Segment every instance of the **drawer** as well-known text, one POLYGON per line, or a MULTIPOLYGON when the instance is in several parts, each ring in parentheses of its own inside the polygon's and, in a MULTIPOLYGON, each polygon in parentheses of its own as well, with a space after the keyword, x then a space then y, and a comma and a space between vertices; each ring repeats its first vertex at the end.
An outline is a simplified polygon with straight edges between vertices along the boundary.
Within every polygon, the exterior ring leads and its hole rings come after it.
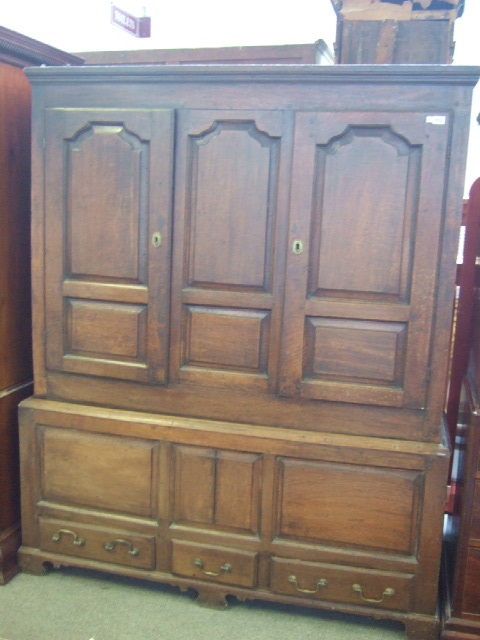
POLYGON ((408 575, 327 564, 305 562, 280 558, 272 558, 271 591, 281 594, 360 605, 367 605, 381 608, 405 611, 409 610, 410 592, 413 585, 413 575, 408 575))
POLYGON ((245 587, 253 587, 256 583, 256 576, 257 554, 253 552, 223 548, 187 542, 172 540, 172 572, 178 575, 202 579, 206 579, 217 582, 245 587))
POLYGON ((132 566, 144 569, 153 569, 155 560, 155 537, 144 536, 114 529, 109 529, 63 521, 40 518, 40 546, 43 550, 66 555, 71 555, 116 564, 132 566))

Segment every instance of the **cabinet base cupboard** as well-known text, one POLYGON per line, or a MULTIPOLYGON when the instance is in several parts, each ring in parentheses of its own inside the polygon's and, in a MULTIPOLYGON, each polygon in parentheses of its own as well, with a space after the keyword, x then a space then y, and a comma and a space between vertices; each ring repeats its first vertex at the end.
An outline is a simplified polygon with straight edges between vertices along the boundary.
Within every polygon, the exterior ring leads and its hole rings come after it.
POLYGON ((434 639, 438 632, 436 601, 449 449, 443 437, 443 404, 471 93, 479 70, 464 67, 404 66, 303 66, 104 67, 33 69, 26 72, 33 86, 33 258, 35 395, 20 407, 23 541, 19 559, 24 570, 41 573, 46 564, 85 567, 197 589, 201 601, 223 606, 227 595, 328 609, 402 621, 409 638, 434 639))

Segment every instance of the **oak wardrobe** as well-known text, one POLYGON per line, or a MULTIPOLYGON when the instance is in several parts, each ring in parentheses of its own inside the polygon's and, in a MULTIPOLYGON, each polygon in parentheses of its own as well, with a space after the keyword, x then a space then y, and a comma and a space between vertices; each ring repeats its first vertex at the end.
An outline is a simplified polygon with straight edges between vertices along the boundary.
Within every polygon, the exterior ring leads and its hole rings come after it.
POLYGON ((443 405, 450 336, 452 297, 472 88, 478 77, 477 69, 443 66, 219 66, 36 68, 26 72, 34 88, 33 257, 35 395, 21 406, 23 545, 19 555, 23 569, 41 573, 45 564, 85 567, 197 589, 200 600, 223 605, 227 595, 383 617, 404 622, 409 639, 437 637, 437 588, 449 452, 444 436, 443 405))

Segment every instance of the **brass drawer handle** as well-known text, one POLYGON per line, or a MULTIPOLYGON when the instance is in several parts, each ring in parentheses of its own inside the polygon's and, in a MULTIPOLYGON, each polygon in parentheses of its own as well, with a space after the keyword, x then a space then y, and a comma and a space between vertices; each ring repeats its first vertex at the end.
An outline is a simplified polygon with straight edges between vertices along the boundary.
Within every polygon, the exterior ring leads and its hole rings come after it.
POLYGON ((362 600, 369 603, 379 603, 383 602, 385 597, 388 596, 390 597, 395 595, 395 590, 389 587, 385 589, 380 599, 367 598, 363 596, 363 591, 361 585, 357 584, 353 584, 352 589, 354 592, 359 593, 362 600))
POLYGON ((325 579, 319 579, 316 584, 316 589, 311 590, 307 589, 303 589, 298 586, 297 579, 295 575, 290 575, 288 578, 288 582, 294 586, 297 591, 306 594, 314 594, 318 592, 321 587, 328 587, 328 581, 325 579))
POLYGON ((67 529, 60 529, 52 535, 51 540, 54 542, 60 542, 62 535, 73 536, 73 544, 77 546, 82 546, 85 544, 85 540, 77 535, 75 532, 67 529))
POLYGON ((104 549, 109 552, 113 551, 116 545, 124 545, 128 547, 128 554, 134 557, 139 555, 140 553, 139 549, 133 546, 131 542, 123 539, 115 539, 111 541, 104 544, 104 549))
POLYGON ((208 571, 204 569, 204 563, 198 557, 193 561, 193 565, 197 568, 204 574, 211 577, 217 577, 225 573, 231 573, 233 568, 231 564, 226 563, 220 567, 220 571, 216 572, 208 571))

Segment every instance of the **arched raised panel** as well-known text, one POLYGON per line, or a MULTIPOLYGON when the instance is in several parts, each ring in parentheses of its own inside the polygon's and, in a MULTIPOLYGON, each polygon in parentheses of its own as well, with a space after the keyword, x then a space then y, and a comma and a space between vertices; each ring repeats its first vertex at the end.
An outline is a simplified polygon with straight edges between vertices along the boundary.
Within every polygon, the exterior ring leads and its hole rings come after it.
POLYGON ((146 277, 146 263, 140 252, 141 235, 147 213, 146 188, 148 157, 146 144, 120 124, 91 124, 72 139, 66 141, 67 151, 67 174, 66 178, 68 247, 67 269, 71 276, 123 281, 144 282, 146 277))
POLYGON ((332 139, 325 145, 318 145, 316 153, 314 214, 312 218, 312 244, 309 291, 310 295, 332 297, 407 302, 409 294, 409 283, 411 271, 415 208, 418 196, 420 157, 419 147, 411 145, 388 127, 349 127, 340 135, 332 139))
POLYGON ((170 296, 170 234, 172 199, 174 115, 171 110, 49 109, 47 113, 46 160, 45 182, 56 187, 48 189, 45 202, 46 278, 52 283, 46 309, 48 365, 51 369, 96 376, 157 383, 165 383, 169 326, 168 303, 170 296), (157 237, 162 238, 159 244, 152 242, 157 237))
POLYGON ((268 291, 271 287, 271 250, 273 218, 275 203, 277 164, 277 141, 257 129, 255 122, 216 121, 208 131, 190 137, 189 154, 190 177, 188 206, 191 219, 189 243, 190 247, 188 281, 190 285, 268 291))

